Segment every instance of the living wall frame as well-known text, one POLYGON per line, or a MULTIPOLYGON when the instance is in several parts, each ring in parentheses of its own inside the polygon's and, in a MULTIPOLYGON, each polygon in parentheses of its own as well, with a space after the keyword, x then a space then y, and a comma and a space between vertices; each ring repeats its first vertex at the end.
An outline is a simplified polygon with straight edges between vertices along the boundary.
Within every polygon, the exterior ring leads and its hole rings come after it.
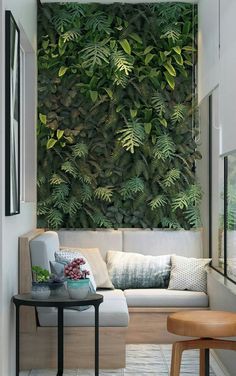
POLYGON ((108 5, 96 4, 83 6, 69 3, 63 7, 56 4, 39 7, 39 112, 38 135, 38 227, 144 227, 183 228, 200 227, 199 204, 201 197, 201 189, 196 183, 195 160, 202 158, 197 149, 194 110, 195 83, 194 79, 197 18, 196 6, 188 4, 118 4, 108 5), (94 59, 95 43, 100 59, 94 59), (69 13, 74 21, 65 18, 69 13))

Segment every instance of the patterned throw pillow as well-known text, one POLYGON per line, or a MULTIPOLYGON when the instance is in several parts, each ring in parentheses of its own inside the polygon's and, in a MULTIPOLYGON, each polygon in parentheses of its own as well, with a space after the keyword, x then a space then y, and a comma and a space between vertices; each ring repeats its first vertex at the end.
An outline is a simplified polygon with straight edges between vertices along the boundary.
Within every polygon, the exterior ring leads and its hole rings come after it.
POLYGON ((114 287, 119 289, 142 288, 165 288, 168 286, 170 271, 170 255, 160 256, 146 256, 137 253, 114 251, 108 251, 107 256, 107 263, 108 271, 114 287))
POLYGON ((96 283, 90 266, 86 258, 79 252, 72 252, 64 250, 62 250, 58 252, 55 252, 55 261, 64 265, 65 265, 70 262, 76 258, 82 258, 85 260, 85 264, 82 267, 90 272, 89 276, 93 291, 94 292, 96 292, 96 283))
POLYGON ((170 280, 169 284, 168 289, 179 290, 186 290, 203 292, 207 292, 207 276, 206 269, 208 264, 210 263, 211 259, 207 259, 189 258, 180 256, 172 255, 171 258, 171 265, 172 263, 171 269, 170 280))

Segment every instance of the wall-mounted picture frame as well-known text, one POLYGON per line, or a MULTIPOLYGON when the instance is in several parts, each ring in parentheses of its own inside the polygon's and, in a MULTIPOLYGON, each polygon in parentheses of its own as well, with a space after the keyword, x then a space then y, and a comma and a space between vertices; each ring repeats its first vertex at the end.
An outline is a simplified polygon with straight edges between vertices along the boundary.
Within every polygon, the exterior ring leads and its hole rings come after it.
POLYGON ((6 161, 5 166, 5 187, 6 191, 5 196, 5 212, 6 216, 14 215, 20 213, 20 31, 10 11, 6 11, 5 18, 5 89, 5 140, 5 157, 6 161))

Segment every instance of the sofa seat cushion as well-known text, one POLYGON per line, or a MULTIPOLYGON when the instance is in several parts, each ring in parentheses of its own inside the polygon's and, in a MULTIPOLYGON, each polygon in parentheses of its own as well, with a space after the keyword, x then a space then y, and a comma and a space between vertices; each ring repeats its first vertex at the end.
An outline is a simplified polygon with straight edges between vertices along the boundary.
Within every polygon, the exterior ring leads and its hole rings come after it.
POLYGON ((124 291, 125 296, 129 307, 208 307, 208 296, 204 292, 188 291, 183 291, 163 289, 129 289, 124 291))
MULTIPOLYGON (((97 292, 104 296, 104 302, 100 305, 99 314, 99 325, 102 327, 127 327, 129 320, 129 315, 126 300, 122 291, 120 290, 102 290, 97 292)), ((87 327, 94 326, 94 308, 92 305, 90 308, 84 311, 80 311, 71 309, 64 309, 64 326, 80 326, 87 327)), ((55 308, 48 309, 43 307, 37 307, 39 322, 41 326, 57 326, 57 309, 55 308)))

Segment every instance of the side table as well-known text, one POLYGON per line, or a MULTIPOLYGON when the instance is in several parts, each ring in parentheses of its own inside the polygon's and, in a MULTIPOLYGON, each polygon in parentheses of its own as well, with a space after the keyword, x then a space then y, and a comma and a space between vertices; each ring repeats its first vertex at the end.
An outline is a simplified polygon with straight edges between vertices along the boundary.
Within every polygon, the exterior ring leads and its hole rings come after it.
POLYGON ((99 307, 103 300, 103 296, 99 294, 94 294, 88 295, 88 297, 82 300, 79 300, 67 298, 63 298, 49 297, 48 299, 42 300, 33 299, 30 294, 22 294, 13 296, 13 302, 16 308, 16 376, 19 376, 20 368, 20 358, 19 354, 20 340, 20 306, 47 307, 56 307, 58 310, 58 320, 57 324, 58 330, 58 369, 57 376, 63 376, 64 360, 64 318, 63 312, 64 308, 67 308, 77 306, 85 306, 90 305, 94 306, 95 310, 95 376, 99 376, 99 307))

